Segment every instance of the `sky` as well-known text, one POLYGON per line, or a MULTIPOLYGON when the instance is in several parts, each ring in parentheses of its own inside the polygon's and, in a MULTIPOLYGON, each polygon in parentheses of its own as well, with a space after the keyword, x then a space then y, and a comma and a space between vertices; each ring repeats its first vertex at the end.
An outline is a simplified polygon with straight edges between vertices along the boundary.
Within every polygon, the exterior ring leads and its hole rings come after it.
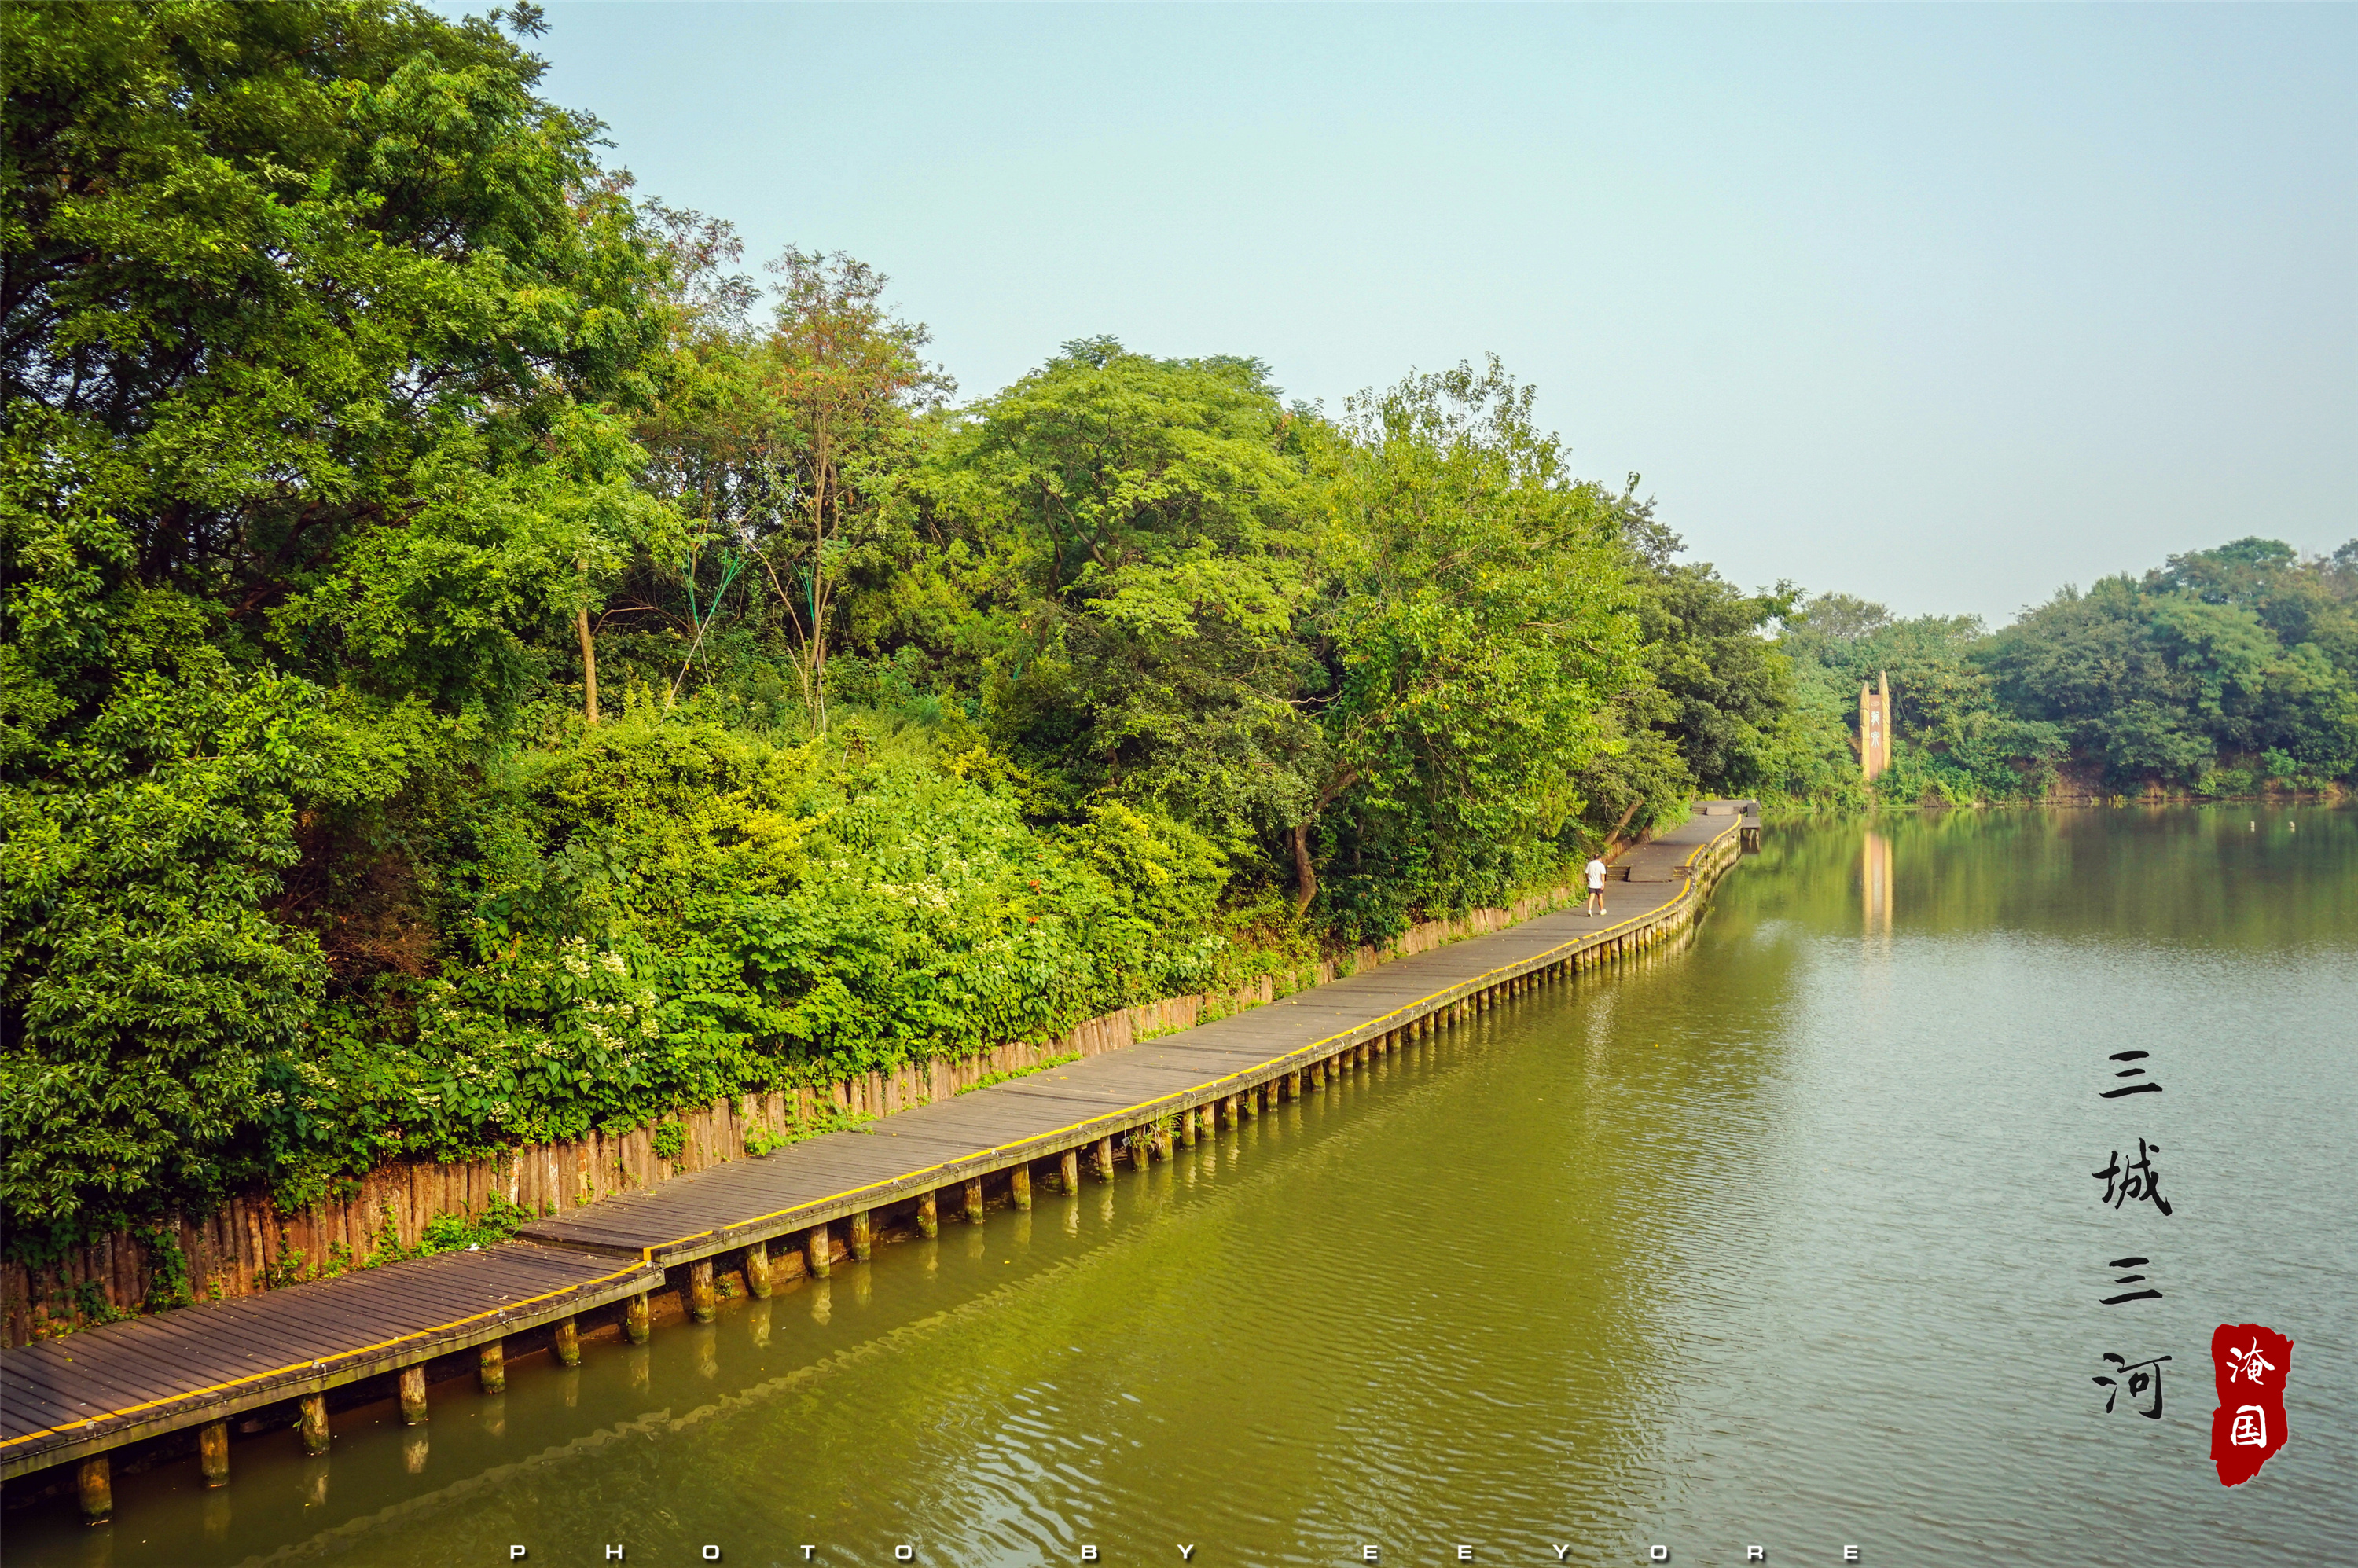
POLYGON ((642 191, 735 223, 752 267, 786 246, 847 251, 883 271, 968 399, 989 395, 1075 339, 1107 334, 1154 355, 1255 355, 1289 396, 1324 402, 1495 351, 1526 383, 1583 474, 1618 486, 1631 472, 1698 557, 1749 588, 1784 579, 1886 601, 1897 613, 1976 613, 1999 625, 2057 589, 2255 533, 2322 553, 2358 535, 2358 5, 843 5, 563 1, 547 6, 546 95, 598 115, 642 191))

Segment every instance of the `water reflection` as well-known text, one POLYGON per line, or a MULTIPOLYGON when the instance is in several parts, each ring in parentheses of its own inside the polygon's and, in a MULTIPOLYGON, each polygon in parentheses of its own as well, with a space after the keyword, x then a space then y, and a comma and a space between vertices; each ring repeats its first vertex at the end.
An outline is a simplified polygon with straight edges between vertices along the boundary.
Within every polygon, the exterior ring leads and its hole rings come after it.
POLYGON ((330 1483, 330 1459, 324 1455, 306 1457, 301 1479, 304 1505, 309 1508, 324 1508, 328 1502, 330 1483))
POLYGON ((1888 936, 1891 931, 1893 890, 1890 841, 1883 833, 1868 829, 1862 837, 1861 881, 1864 925, 1866 935, 1888 936))

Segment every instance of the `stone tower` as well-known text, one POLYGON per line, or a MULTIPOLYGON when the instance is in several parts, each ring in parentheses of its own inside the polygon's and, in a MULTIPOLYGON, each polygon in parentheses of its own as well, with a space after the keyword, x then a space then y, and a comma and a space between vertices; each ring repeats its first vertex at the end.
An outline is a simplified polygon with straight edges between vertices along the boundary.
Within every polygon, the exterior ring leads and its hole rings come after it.
POLYGON ((1859 734, 1862 768, 1865 778, 1871 782, 1890 764, 1890 727, 1887 676, 1879 670, 1877 684, 1872 687, 1863 682, 1860 696, 1859 734))

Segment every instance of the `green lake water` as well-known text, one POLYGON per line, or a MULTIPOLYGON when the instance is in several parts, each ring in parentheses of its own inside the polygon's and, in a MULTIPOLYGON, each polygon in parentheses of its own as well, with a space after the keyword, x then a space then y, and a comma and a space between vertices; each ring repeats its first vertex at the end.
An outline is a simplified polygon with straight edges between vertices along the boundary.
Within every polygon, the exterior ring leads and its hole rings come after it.
POLYGON ((467 1563, 622 1561, 846 1565, 1044 1563, 1192 1564, 1390 1564, 1611 1563, 1737 1563, 1756 1543, 1770 1563, 1864 1563, 2309 1564, 2358 1560, 2358 812, 2232 807, 1928 815, 1879 824, 1783 825, 1727 877, 1691 944, 1509 1005, 1152 1171, 910 1244, 635 1347, 593 1342, 577 1372, 520 1358, 503 1399, 438 1385, 427 1426, 405 1431, 389 1405, 341 1414, 330 1457, 307 1461, 291 1433, 238 1443, 232 1485, 208 1494, 190 1461, 117 1478, 115 1523, 85 1530, 64 1498, 7 1515, 10 1564, 467 1563), (2249 1486, 2221 1488, 2208 1461, 2212 1327, 2251 1320, 2291 1335, 2290 1443, 2249 1486), (2143 1137, 2174 1212, 2105 1204, 2094 1172, 2143 1137), (2165 1363, 2160 1419, 2104 1408, 2104 1352, 2165 1363), (2107 1307, 2117 1257, 2135 1254, 2163 1298, 2107 1307), (2131 1048, 2164 1092, 2101 1100, 2131 1048))

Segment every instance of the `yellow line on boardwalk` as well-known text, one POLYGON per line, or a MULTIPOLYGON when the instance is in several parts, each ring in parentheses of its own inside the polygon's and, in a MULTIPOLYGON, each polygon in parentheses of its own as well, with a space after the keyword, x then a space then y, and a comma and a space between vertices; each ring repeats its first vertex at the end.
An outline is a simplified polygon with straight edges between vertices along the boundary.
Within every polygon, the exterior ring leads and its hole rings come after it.
MULTIPOLYGON (((805 1211, 836 1205, 883 1187, 895 1185, 945 1169, 1057 1138, 1098 1122, 1128 1118, 1238 1080, 1290 1059, 1309 1054, 1364 1029, 1417 1011, 1449 993, 1535 965, 1530 962, 1497 967, 1429 993, 1366 1022, 1263 1062, 1186 1089, 1105 1112, 1040 1133, 740 1221, 644 1247, 636 1264, 504 1306, 351 1349, 103 1412, 81 1420, 0 1441, 1 1449, 296 1372, 324 1368, 330 1362, 349 1359, 445 1333, 576 1292, 593 1288, 654 1264, 654 1253, 730 1230, 736 1230, 805 1211)), ((1691 896, 1694 885, 1690 878, 1672 900, 1646 913, 1539 954, 1541 961, 1610 936, 1661 915, 1691 896)), ((1681 863, 1681 871, 1691 871, 1696 858, 1741 827, 1740 813, 1735 826, 1698 845, 1681 863)))
POLYGON ((497 1308, 364 1346, 289 1364, 283 1367, 124 1407, 87 1418, 0 1441, 0 1449, 42 1437, 75 1431, 93 1424, 298 1371, 324 1369, 329 1362, 352 1358, 449 1331, 622 1278, 653 1260, 644 1257, 637 1264, 497 1308))

